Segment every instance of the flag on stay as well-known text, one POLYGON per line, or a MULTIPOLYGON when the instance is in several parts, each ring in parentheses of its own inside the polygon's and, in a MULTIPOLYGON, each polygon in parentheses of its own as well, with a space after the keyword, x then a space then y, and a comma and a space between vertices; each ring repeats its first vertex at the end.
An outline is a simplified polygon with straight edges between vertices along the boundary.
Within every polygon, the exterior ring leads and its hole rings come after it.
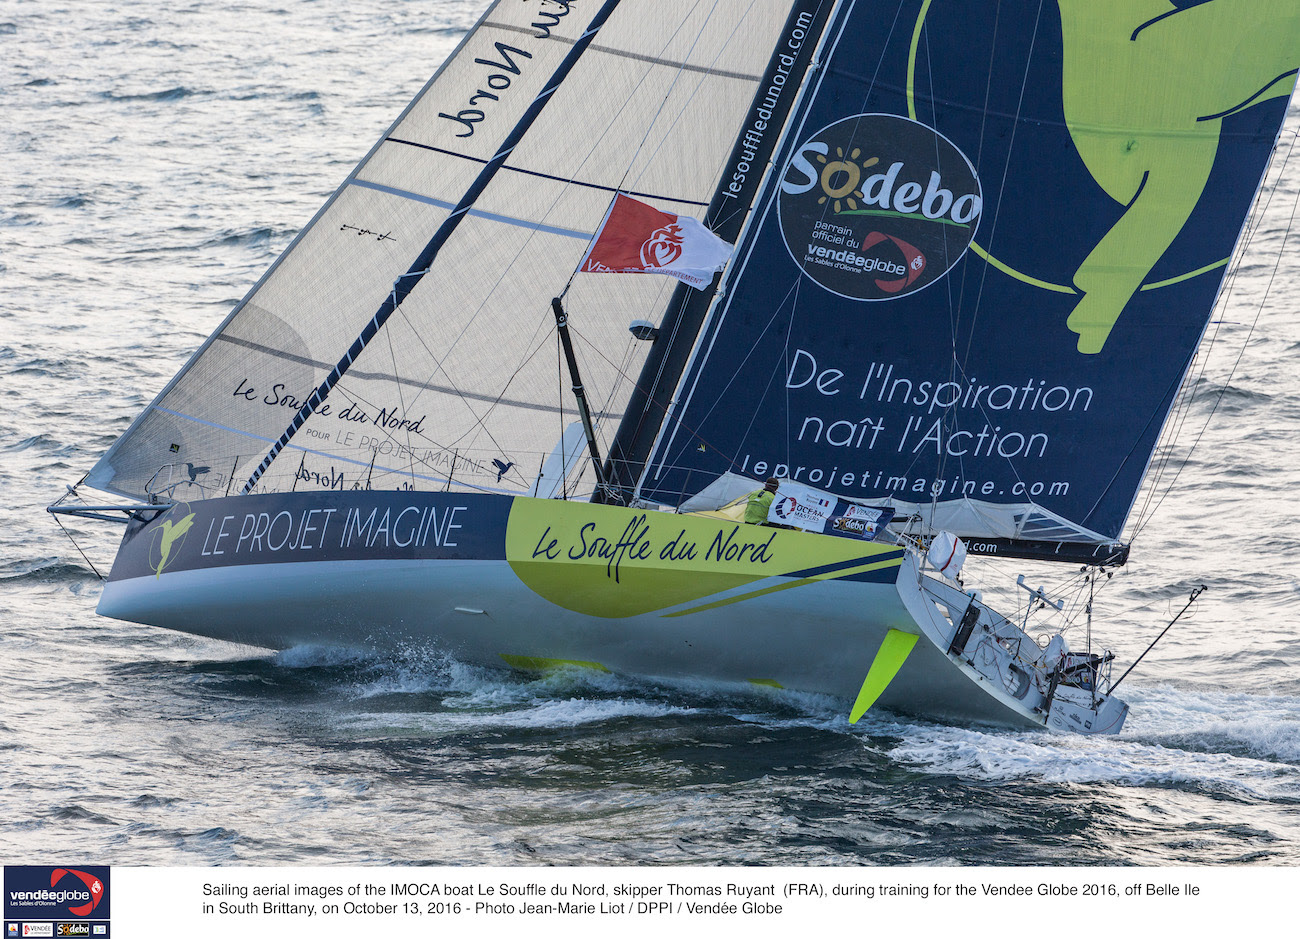
POLYGON ((580 271, 602 273, 660 273, 670 275, 696 288, 702 289, 710 284, 714 274, 722 269, 731 255, 733 246, 719 238, 694 217, 672 215, 619 193, 615 197, 595 238, 579 266, 580 271))

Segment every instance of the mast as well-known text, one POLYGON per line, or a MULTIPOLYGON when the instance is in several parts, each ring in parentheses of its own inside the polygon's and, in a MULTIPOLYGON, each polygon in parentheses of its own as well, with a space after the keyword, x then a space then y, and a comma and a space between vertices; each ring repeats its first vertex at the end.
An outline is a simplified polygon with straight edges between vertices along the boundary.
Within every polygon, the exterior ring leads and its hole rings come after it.
POLYGON ((316 410, 393 313, 428 272, 440 251, 523 137, 618 5, 620 0, 606 0, 589 24, 496 152, 479 173, 446 219, 429 241, 406 273, 397 278, 390 293, 369 322, 326 378, 310 395, 243 487, 246 495, 300 428, 316 410))
MULTIPOLYGON (((791 10, 775 48, 707 210, 703 224, 724 240, 735 244, 754 203, 785 124, 836 3, 831 0, 798 0, 791 10)), ((641 371, 609 451, 604 477, 622 502, 629 500, 654 443, 717 290, 717 282, 712 289, 702 291, 678 285, 641 371)), ((604 501, 598 491, 595 501, 604 501)))

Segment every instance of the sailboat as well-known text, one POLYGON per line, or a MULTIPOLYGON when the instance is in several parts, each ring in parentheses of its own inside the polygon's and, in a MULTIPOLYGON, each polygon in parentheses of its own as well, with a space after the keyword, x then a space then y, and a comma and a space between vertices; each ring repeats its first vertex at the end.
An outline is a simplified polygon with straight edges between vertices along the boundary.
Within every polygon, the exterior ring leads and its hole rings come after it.
MULTIPOLYGON (((1201 340, 1295 87, 1300 16, 1292 0, 1241 5, 1143 0, 934 3, 930 0, 731 0, 668 4, 629 0, 495 0, 445 63, 249 293, 54 511, 127 522, 98 610, 106 616, 260 646, 434 644, 466 662, 521 669, 576 668, 759 685, 838 696, 856 720, 869 709, 1088 734, 1119 733, 1127 715, 1110 653, 1029 631, 1028 619, 996 612, 963 574, 965 557, 1058 562, 1097 576, 1127 561, 1124 527, 1201 340)), ((1042 589, 1026 585, 1027 607, 1052 602, 1042 589)))

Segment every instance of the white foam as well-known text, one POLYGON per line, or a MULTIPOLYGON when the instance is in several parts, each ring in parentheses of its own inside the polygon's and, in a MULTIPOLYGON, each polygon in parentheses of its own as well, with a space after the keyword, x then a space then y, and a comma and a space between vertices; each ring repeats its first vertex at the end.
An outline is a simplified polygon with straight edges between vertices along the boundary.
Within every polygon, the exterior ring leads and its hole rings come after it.
POLYGON ((1300 764, 1300 697, 1194 690, 1162 686, 1138 690, 1131 696, 1132 714, 1124 735, 1155 742, 1163 742, 1187 748, 1221 750, 1289 764, 1300 764))
POLYGON ((1300 796, 1300 767, 1222 752, 1206 752, 1131 739, 1056 735, 1043 732, 1003 733, 944 727, 918 728, 885 752, 889 758, 922 771, 995 781, 1030 780, 1058 784, 1185 785, 1267 799, 1300 796))
POLYGON ((272 661, 276 666, 288 669, 301 669, 343 666, 365 661, 368 657, 366 653, 355 648, 320 644, 304 644, 282 650, 272 655, 272 661))

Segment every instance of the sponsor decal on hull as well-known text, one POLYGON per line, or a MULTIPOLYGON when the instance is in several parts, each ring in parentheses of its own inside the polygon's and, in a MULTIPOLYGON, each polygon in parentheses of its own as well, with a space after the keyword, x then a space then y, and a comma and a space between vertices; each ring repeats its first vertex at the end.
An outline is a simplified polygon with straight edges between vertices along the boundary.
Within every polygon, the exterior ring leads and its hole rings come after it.
POLYGON ((738 602, 778 590, 834 579, 892 582, 903 554, 896 546, 820 536, 764 525, 747 525, 713 518, 544 499, 459 493, 308 493, 237 497, 176 506, 138 531, 129 533, 109 580, 145 577, 162 581, 181 572, 264 564, 364 560, 506 560, 518 579, 536 594, 565 609, 603 618, 621 618, 657 611, 676 616, 738 602), (171 539, 165 563, 159 563, 157 545, 183 521, 189 526, 188 537, 171 539))
POLYGON ((749 599, 772 591, 828 579, 892 580, 903 553, 895 546, 852 542, 773 527, 721 521, 713 518, 544 500, 515 499, 506 536, 506 557, 517 576, 533 591, 561 607, 594 616, 616 618, 664 610, 666 615, 683 615, 749 599), (752 585, 756 590, 733 592, 752 585), (726 599, 714 599, 730 591, 726 599))

